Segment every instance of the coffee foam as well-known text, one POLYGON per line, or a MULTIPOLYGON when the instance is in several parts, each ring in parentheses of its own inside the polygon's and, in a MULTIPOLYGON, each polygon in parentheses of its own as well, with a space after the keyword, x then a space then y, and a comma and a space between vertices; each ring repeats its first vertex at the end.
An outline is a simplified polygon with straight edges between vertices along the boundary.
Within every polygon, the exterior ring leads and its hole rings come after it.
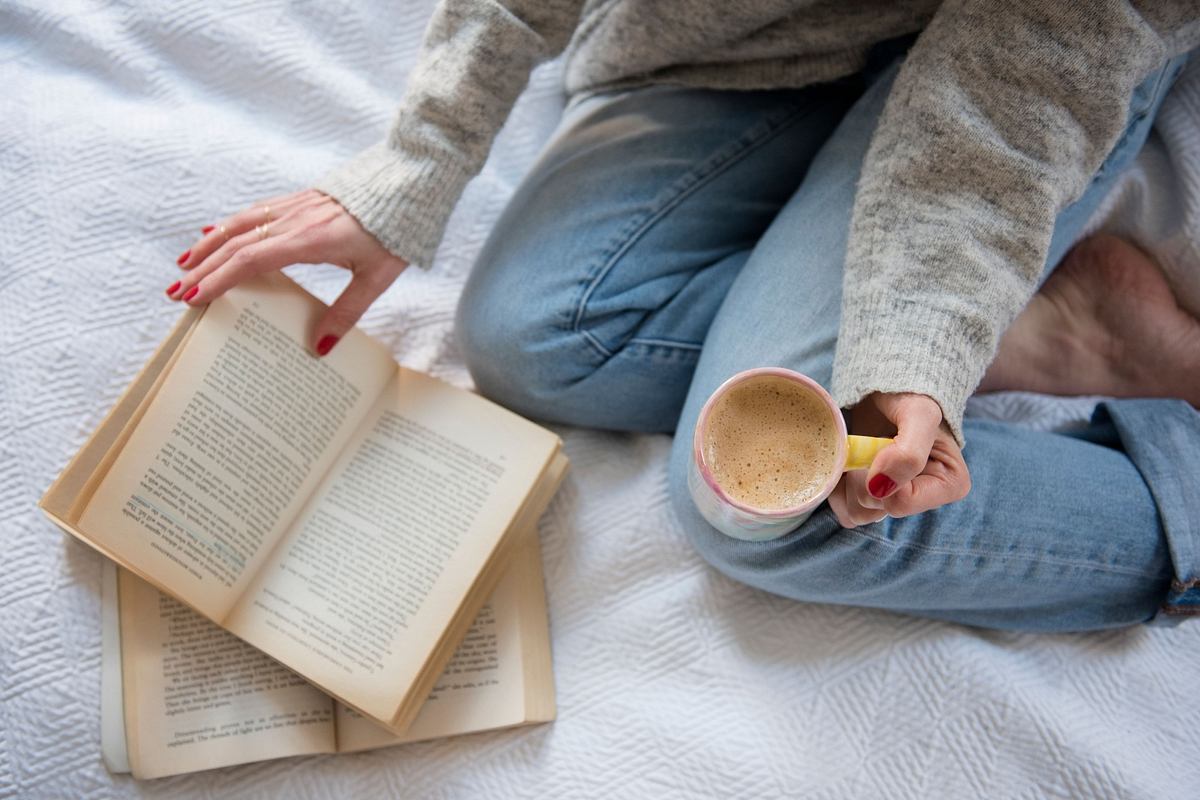
POLYGON ((819 396, 803 385, 781 377, 765 376, 748 380, 727 391, 710 410, 703 442, 704 458, 717 482, 729 497, 745 505, 766 510, 780 510, 799 506, 819 496, 835 466, 838 433, 828 407, 819 396))

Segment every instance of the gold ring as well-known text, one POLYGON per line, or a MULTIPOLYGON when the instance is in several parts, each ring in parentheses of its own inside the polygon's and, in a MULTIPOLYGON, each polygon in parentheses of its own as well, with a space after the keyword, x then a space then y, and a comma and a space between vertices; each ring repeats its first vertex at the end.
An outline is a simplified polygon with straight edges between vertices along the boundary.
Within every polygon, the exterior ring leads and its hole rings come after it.
POLYGON ((218 229, 225 241, 229 241, 229 236, 225 225, 219 225, 218 229))
POLYGON ((264 205, 262 208, 264 214, 265 220, 264 224, 269 223, 272 221, 269 205, 264 205))
POLYGON ((263 225, 256 226, 255 230, 259 233, 259 241, 265 240, 269 235, 269 226, 266 224, 261 224, 263 225))

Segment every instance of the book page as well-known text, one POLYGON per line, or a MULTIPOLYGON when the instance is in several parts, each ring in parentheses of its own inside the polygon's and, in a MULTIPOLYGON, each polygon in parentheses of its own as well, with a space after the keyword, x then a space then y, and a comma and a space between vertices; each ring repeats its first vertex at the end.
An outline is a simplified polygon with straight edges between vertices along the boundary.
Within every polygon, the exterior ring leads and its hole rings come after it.
POLYGON ((122 569, 119 580, 121 634, 128 758, 136 777, 149 778, 295 755, 332 752, 335 748, 333 701, 302 678, 166 594, 122 569))
POLYGON ((308 353, 304 343, 324 305, 282 276, 271 276, 238 286, 207 308, 151 404, 81 516, 78 528, 133 569, 217 621, 226 615, 396 369, 388 352, 359 331, 352 331, 330 355, 320 360, 308 353))
POLYGON ((91 435, 39 501, 39 505, 53 521, 71 535, 84 538, 74 527, 92 495, 141 418, 142 414, 157 393, 157 389, 203 314, 203 308, 189 308, 179 318, 91 435))
POLYGON ((230 629, 283 662, 305 664, 305 676, 372 717, 388 721, 413 690, 440 638, 458 617, 459 609, 559 445, 555 435, 483 399, 418 373, 400 369, 330 472, 326 480, 230 617, 230 629))
MULTIPOLYGON (((348 752, 521 724, 526 722, 524 673, 522 669, 522 616, 529 613, 528 603, 521 603, 529 594, 520 590, 534 571, 539 581, 535 591, 541 593, 540 572, 530 559, 540 559, 535 530, 520 535, 534 538, 532 548, 523 544, 488 601, 480 611, 439 678, 417 717, 404 734, 397 736, 342 704, 337 704, 337 740, 339 752, 348 752)), ((547 625, 544 612, 533 624, 547 625)))

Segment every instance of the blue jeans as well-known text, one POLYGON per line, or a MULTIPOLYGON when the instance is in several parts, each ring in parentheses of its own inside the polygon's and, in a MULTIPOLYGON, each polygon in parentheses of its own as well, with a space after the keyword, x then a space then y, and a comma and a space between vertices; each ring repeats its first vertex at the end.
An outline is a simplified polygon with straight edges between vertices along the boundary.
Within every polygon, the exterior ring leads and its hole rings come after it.
MULTIPOLYGON (((924 514, 844 530, 824 505, 799 529, 775 541, 745 542, 719 534, 696 512, 685 485, 691 430, 702 402, 726 377, 746 368, 773 364, 800 370, 828 387, 839 322, 845 246, 859 168, 898 67, 896 63, 852 79, 802 90, 725 92, 666 87, 575 98, 560 128, 498 222, 464 290, 457 321, 460 345, 480 391, 521 413, 548 421, 626 431, 679 432, 670 463, 670 487, 677 516, 701 555, 721 571, 745 583, 798 600, 867 606, 996 628, 1048 631, 1099 629, 1152 620, 1177 620, 1200 609, 1200 514, 1193 495, 1200 482, 1200 414, 1180 400, 1127 400, 1099 405, 1090 427, 1074 435, 1043 433, 994 422, 966 420, 966 456, 975 487, 965 500, 924 514)), ((1128 129, 1085 194, 1059 217, 1046 264, 1057 265, 1120 172, 1140 149, 1164 93, 1183 64, 1178 59, 1142 85, 1131 109, 1128 129)))

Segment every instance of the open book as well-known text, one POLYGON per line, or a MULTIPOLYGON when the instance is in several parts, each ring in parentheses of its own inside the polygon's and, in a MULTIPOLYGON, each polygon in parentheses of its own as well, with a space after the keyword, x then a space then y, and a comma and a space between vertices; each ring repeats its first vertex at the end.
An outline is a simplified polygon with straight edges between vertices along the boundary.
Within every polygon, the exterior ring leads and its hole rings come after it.
POLYGON ((535 529, 526 534, 488 602, 482 608, 406 734, 397 737, 319 691, 291 671, 128 572, 106 562, 102 700, 102 744, 109 770, 150 778, 288 756, 355 751, 553 719, 555 704, 541 563, 535 529))
POLYGON ((505 567, 517 531, 530 530, 548 503, 566 467, 556 435, 472 393, 398 366, 383 347, 355 329, 324 359, 313 358, 302 344, 325 306, 278 273, 238 287, 205 308, 189 310, 40 503, 52 520, 121 565, 274 658, 347 705, 401 734, 415 715, 505 567))

